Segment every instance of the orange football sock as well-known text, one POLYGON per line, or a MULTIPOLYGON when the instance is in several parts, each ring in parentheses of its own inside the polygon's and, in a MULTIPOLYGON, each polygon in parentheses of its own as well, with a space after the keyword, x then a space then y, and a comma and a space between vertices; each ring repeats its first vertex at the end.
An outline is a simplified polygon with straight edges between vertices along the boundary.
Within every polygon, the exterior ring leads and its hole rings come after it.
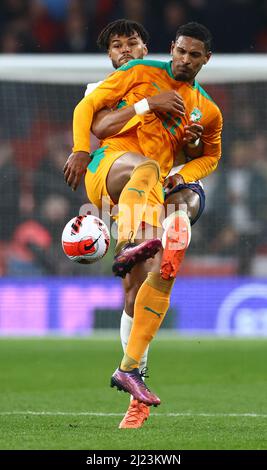
POLYGON ((165 280, 161 278, 160 274, 156 273, 148 273, 148 275, 138 292, 135 302, 133 323, 126 350, 122 361, 120 367, 123 370, 128 371, 138 367, 145 350, 157 332, 167 312, 169 305, 171 292, 174 280, 165 280))
POLYGON ((153 160, 147 160, 136 167, 133 171, 130 180, 125 186, 120 196, 119 201, 118 228, 118 240, 117 247, 120 247, 124 242, 130 240, 128 239, 134 240, 138 229, 141 222, 144 211, 145 211, 149 194, 159 180, 160 170, 158 163, 153 160))

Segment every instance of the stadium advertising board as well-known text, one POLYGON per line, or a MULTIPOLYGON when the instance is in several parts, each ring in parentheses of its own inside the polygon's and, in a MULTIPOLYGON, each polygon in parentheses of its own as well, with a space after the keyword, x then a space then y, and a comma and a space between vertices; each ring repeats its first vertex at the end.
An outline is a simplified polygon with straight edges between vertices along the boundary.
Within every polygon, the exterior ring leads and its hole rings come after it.
MULTIPOLYGON (((96 324, 96 313, 100 310, 105 312, 116 311, 119 315, 123 307, 123 293, 120 280, 105 278, 101 278, 97 280, 81 278, 71 279, 27 279, 22 280, 4 279, 0 281, 0 335, 45 335, 49 334, 74 335, 85 335, 94 332, 96 324)), ((249 336, 267 336, 267 281, 259 279, 243 278, 184 278, 177 280, 172 297, 170 326, 182 334, 199 334, 249 336)), ((115 328, 108 320, 112 315, 103 315, 101 324, 97 327, 110 328, 115 328)))

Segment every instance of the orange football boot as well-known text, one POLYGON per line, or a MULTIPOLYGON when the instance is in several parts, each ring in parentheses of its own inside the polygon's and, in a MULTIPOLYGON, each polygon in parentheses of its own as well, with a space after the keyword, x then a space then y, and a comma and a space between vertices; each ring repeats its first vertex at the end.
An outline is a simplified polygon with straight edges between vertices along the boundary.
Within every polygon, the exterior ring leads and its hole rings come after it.
POLYGON ((131 401, 127 411, 123 419, 119 425, 120 430, 121 429, 140 428, 148 418, 149 417, 150 409, 146 404, 139 402, 135 399, 131 400, 131 401))

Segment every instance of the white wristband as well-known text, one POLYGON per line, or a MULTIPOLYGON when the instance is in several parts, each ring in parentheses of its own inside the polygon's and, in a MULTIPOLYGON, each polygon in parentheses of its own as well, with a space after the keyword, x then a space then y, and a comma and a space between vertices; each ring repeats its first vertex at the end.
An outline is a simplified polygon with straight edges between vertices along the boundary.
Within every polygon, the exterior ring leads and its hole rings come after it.
POLYGON ((187 147, 194 148, 198 146, 200 142, 200 138, 197 139, 193 142, 186 144, 189 146, 187 147))
POLYGON ((134 104, 134 108, 137 115, 143 115, 150 111, 150 108, 148 102, 146 98, 143 99, 134 104))

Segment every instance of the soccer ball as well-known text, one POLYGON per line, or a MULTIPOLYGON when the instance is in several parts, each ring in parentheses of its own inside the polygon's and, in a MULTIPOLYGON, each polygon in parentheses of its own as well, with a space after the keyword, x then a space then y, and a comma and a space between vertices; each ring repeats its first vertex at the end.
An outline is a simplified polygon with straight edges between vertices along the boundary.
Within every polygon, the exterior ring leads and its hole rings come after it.
POLYGON ((63 250, 67 257, 73 261, 84 264, 90 264, 95 262, 102 258, 106 253, 110 244, 110 233, 105 223, 97 217, 92 215, 76 216, 68 222, 64 228, 62 235, 62 244, 63 250))

